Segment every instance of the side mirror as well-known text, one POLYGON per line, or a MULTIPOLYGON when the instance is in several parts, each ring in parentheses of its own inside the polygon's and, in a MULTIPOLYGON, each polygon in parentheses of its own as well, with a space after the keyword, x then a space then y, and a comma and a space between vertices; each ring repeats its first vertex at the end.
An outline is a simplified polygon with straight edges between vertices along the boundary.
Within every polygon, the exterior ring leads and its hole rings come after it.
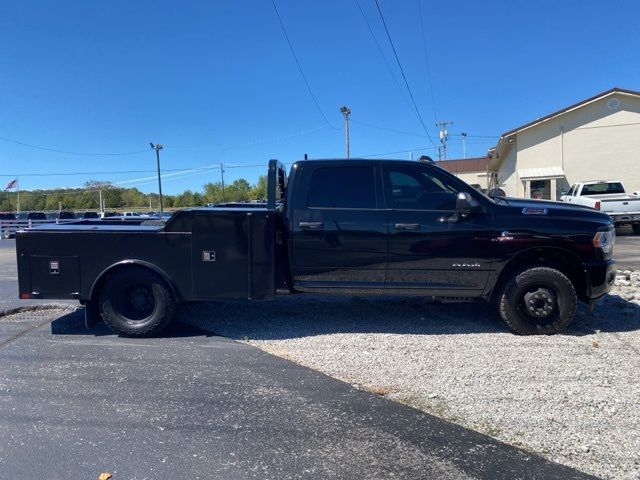
POLYGON ((561 191, 560 194, 560 196, 566 196, 568 192, 564 191, 561 191))
POLYGON ((467 192, 458 192, 456 200, 456 210, 459 214, 463 215, 467 215, 479 212, 482 208, 480 204, 467 192))

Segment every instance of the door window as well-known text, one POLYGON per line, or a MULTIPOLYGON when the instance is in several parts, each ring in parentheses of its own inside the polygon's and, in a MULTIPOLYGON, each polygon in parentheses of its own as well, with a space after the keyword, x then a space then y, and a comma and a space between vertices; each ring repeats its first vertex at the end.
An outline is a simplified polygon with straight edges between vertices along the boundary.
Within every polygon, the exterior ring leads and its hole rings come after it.
POLYGON ((458 188, 451 184, 444 178, 439 177, 423 169, 407 168, 389 168, 387 172, 388 198, 391 208, 398 209, 443 210, 455 211, 458 188))
POLYGON ((326 208, 375 208, 376 204, 375 183, 374 170, 372 166, 338 166, 334 167, 321 167, 316 169, 312 175, 307 200, 307 207, 326 208))

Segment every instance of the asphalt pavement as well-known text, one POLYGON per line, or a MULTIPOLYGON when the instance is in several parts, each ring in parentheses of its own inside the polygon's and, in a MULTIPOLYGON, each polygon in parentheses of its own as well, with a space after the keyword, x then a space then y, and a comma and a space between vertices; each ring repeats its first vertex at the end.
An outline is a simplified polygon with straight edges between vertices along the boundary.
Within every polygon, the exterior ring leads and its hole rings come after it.
MULTIPOLYGON (((161 338, 131 339, 118 337, 101 324, 90 330, 84 329, 82 310, 66 306, 67 310, 45 310, 0 316, 0 478, 95 479, 101 472, 112 472, 114 480, 181 478, 233 479, 342 478, 459 479, 546 479, 593 478, 584 474, 403 405, 356 388, 299 365, 223 337, 178 323, 161 338)), ((0 265, 2 302, 15 293, 15 270, 7 272, 14 248, 3 240, 0 265)))
POLYGON ((618 264, 618 268, 621 269, 640 270, 640 235, 634 235, 630 227, 623 227, 616 230, 616 243, 614 249, 614 257, 618 264))
POLYGON ((49 311, 5 316, 0 324, 0 478, 95 479, 102 472, 112 473, 114 480, 182 478, 202 479, 371 478, 436 479, 593 478, 437 418, 367 392, 249 346, 178 324, 162 339, 125 339, 110 333, 103 325, 86 331, 79 311, 60 316, 60 312, 49 311))

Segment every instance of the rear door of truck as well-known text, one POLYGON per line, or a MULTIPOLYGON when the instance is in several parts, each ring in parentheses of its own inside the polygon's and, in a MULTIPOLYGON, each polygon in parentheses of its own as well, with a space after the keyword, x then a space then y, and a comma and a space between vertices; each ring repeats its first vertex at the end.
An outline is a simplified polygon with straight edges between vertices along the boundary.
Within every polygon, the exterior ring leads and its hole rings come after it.
POLYGON ((332 289, 370 290, 384 287, 388 247, 386 216, 383 207, 382 188, 379 162, 354 160, 346 162, 337 161, 317 162, 300 162, 296 167, 293 196, 289 197, 293 203, 290 231, 291 237, 291 271, 295 288, 301 291, 326 291, 332 289))

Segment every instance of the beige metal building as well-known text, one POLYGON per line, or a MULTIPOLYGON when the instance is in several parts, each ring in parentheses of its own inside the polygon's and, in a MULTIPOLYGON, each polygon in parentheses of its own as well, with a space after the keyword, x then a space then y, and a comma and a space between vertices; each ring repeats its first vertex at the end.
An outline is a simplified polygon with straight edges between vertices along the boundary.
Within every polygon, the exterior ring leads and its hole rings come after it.
POLYGON ((489 151, 489 184, 491 188, 498 186, 509 196, 555 200, 575 182, 600 179, 622 181, 629 192, 640 190, 640 92, 616 88, 607 91, 526 124, 502 134, 496 146, 489 151))

